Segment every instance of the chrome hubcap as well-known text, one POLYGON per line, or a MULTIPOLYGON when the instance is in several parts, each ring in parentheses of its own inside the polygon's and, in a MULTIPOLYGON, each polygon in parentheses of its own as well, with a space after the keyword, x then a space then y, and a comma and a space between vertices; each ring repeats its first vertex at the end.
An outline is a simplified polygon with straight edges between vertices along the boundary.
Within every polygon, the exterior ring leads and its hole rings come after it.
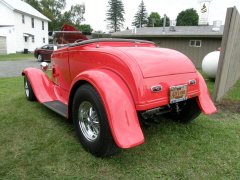
POLYGON ((29 97, 29 90, 27 80, 25 83, 25 92, 27 97, 29 97))
POLYGON ((100 130, 99 120, 96 112, 93 106, 89 102, 85 101, 80 104, 78 112, 78 116, 79 126, 85 138, 89 141, 94 141, 98 138, 100 130))
POLYGON ((38 55, 38 61, 41 61, 42 60, 41 55, 38 55))

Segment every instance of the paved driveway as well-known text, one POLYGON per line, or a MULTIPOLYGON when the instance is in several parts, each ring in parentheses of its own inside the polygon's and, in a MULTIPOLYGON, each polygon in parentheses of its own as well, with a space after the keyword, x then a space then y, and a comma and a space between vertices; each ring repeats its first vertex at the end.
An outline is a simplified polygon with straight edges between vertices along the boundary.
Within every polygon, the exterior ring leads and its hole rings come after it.
POLYGON ((40 62, 36 61, 38 60, 34 58, 32 59, 20 61, 0 61, 0 77, 14 77, 21 76, 22 70, 28 67, 31 67, 40 68, 40 62))

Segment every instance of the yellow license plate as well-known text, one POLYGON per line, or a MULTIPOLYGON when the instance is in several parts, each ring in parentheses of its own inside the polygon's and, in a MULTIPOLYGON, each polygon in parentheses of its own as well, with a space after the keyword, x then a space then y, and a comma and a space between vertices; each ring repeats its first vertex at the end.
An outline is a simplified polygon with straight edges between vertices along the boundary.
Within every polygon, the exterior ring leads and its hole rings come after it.
POLYGON ((187 85, 182 85, 178 86, 174 86, 170 88, 170 104, 176 103, 178 102, 187 100, 187 89, 188 91, 187 85))

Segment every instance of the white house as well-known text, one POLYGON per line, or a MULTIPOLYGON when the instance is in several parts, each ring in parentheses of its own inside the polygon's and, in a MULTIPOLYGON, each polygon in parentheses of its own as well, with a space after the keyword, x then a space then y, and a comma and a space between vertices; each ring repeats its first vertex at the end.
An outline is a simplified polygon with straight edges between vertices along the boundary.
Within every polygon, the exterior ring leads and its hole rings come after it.
POLYGON ((0 54, 8 54, 10 53, 23 52, 25 48, 29 51, 34 51, 34 49, 48 43, 48 23, 50 20, 31 6, 28 4, 20 0, 0 0, 0 54))

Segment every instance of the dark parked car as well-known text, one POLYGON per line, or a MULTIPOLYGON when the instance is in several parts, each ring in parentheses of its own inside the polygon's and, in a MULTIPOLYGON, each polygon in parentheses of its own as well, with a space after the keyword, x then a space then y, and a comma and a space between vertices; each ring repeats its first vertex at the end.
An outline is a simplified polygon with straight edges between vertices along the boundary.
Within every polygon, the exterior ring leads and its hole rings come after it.
POLYGON ((48 44, 43 46, 39 48, 37 48, 35 49, 34 53, 35 59, 36 57, 38 61, 41 62, 45 60, 51 60, 51 55, 53 52, 53 44, 48 44))

